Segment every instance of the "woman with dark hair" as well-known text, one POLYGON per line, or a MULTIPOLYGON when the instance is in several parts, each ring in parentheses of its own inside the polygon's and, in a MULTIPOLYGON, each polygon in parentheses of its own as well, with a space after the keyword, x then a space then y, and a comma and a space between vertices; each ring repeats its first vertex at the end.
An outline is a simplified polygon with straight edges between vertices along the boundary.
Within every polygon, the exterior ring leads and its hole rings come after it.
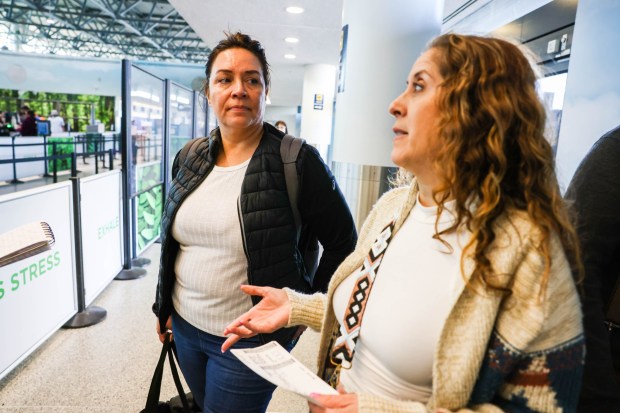
POLYGON ((34 111, 29 109, 26 113, 24 118, 19 129, 21 136, 37 136, 37 123, 35 113, 34 111))
POLYGON ((285 133, 285 134, 289 132, 288 131, 286 123, 282 120, 279 120, 275 122, 275 127, 279 130, 285 133))
MULTIPOLYGON (((297 227, 288 194, 280 148, 284 134, 264 121, 265 100, 270 84, 269 67, 260 43, 241 33, 228 34, 212 51, 206 65, 206 97, 220 124, 208 137, 190 141, 177 155, 172 165, 172 181, 162 220, 162 245, 158 287, 154 310, 158 317, 157 330, 162 341, 166 329, 172 329, 182 371, 198 405, 205 412, 265 412, 275 387, 251 371, 230 353, 221 353, 220 348, 226 339, 222 333, 227 324, 259 301, 244 294, 236 287, 243 283, 259 286, 287 287, 306 292, 325 291, 330 278, 341 261, 353 250, 357 237, 352 217, 333 176, 314 148, 304 143, 297 158, 296 169, 299 179, 298 209, 301 216, 301 228, 297 227), (306 251, 312 252, 318 239, 324 250, 313 278, 309 278, 310 268, 304 258, 306 251)), ((282 329, 235 343, 240 348, 254 347, 275 339, 288 350, 292 349, 302 329, 296 327, 282 329)))
POLYGON ((582 270, 576 235, 558 189, 551 148, 544 135, 546 114, 536 90, 536 77, 531 64, 520 48, 506 41, 483 37, 448 34, 435 38, 413 66, 404 92, 393 101, 388 110, 395 117, 392 160, 401 167, 404 184, 381 197, 364 223, 355 251, 344 261, 333 276, 327 294, 308 295, 290 288, 241 287, 246 294, 262 297, 262 302, 227 326, 224 350, 239 339, 286 326, 307 325, 322 332, 319 354, 319 375, 339 390, 339 395, 311 395, 311 412, 437 412, 460 411, 495 412, 504 411, 575 412, 585 355, 580 306, 573 276, 582 270))

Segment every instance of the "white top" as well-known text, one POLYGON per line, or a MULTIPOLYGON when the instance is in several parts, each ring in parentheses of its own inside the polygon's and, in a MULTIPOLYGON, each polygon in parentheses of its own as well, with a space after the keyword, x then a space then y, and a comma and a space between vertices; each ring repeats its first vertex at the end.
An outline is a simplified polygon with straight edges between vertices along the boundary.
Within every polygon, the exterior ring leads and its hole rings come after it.
POLYGON ((65 123, 62 117, 58 116, 54 116, 49 118, 51 132, 52 134, 61 133, 65 130, 63 130, 65 123))
MULTIPOLYGON (((443 240, 449 243, 453 251, 434 238, 437 207, 423 207, 419 200, 389 245, 377 274, 368 301, 351 369, 341 371, 340 381, 348 392, 362 392, 405 400, 415 400, 426 403, 431 396, 432 384, 432 368, 434 355, 442 328, 450 310, 464 285, 460 270, 460 256, 470 234, 454 233, 442 236, 443 240), (396 312, 391 309, 410 308, 406 311, 396 312)), ((341 323, 355 281, 359 275, 356 271, 339 285, 334 294, 333 304, 336 317, 341 323)), ((454 220, 452 213, 454 202, 448 202, 440 220, 439 230, 447 228, 454 220)))
POLYGON ((250 309, 252 305, 250 297, 242 293, 239 287, 242 283, 247 283, 247 260, 243 247, 237 204, 246 170, 250 160, 232 167, 215 167, 207 177, 184 201, 180 206, 172 226, 172 235, 181 245, 175 264, 176 281, 172 297, 175 310, 192 325, 210 334, 221 336, 224 329, 232 320, 250 309))

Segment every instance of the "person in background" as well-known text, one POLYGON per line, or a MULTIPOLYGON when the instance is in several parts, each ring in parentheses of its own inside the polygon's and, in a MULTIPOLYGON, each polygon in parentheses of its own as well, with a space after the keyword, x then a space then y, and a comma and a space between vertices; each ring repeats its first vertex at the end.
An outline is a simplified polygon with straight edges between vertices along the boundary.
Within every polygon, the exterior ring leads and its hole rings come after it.
POLYGON ((23 104, 25 105, 22 105, 19 112, 18 121, 21 125, 21 123, 27 116, 28 112, 30 109, 30 108, 27 104, 23 104))
MULTIPOLYGON (((220 349, 226 338, 221 334, 228 323, 257 302, 234 287, 244 283, 260 286, 287 287, 306 292, 325 291, 330 278, 339 264, 354 248, 357 236, 352 216, 334 177, 315 149, 303 144, 296 163, 299 180, 298 206, 302 224, 299 239, 286 187, 280 147, 284 133, 264 121, 265 102, 270 83, 270 73, 264 50, 259 42, 242 33, 229 34, 212 50, 206 65, 206 97, 220 125, 208 137, 190 141, 177 155, 172 165, 172 180, 162 219, 161 262, 154 310, 158 317, 157 330, 162 341, 164 331, 171 328, 178 353, 181 369, 197 403, 204 412, 265 412, 275 387, 255 374, 230 353, 221 353, 220 349), (307 244, 305 234, 322 244, 323 252, 312 282, 307 281, 303 257, 307 244)), ((275 340, 291 351, 301 329, 294 327, 242 340, 234 344, 240 348, 251 348, 275 340)))
POLYGON ((286 123, 282 120, 278 120, 275 124, 275 127, 282 132, 286 134, 288 133, 288 131, 286 123))
POLYGON ((578 411, 583 413, 606 412, 620 412, 620 330, 617 326, 609 327, 605 324, 605 311, 620 277, 620 186, 617 181, 620 176, 620 126, 607 133, 595 143, 578 168, 573 177, 564 198, 573 203, 577 220, 577 231, 581 244, 585 273, 582 291, 582 302, 586 343, 586 359, 584 371, 583 384, 578 411))
POLYGON ((59 116, 59 114, 57 110, 52 110, 50 115, 49 122, 50 120, 51 133, 54 134, 58 134, 64 132, 65 128, 65 123, 63 118, 59 116))
POLYGON ((32 110, 28 110, 25 117, 23 119, 20 126, 19 131, 22 136, 37 136, 37 128, 35 116, 35 112, 32 110))
POLYGON ((520 48, 504 40, 447 33, 435 39, 413 65, 404 92, 391 103, 388 111, 394 116, 392 160, 406 174, 405 184, 383 195, 364 222, 356 249, 335 272, 327 294, 306 294, 293 288, 241 286, 243 292, 262 298, 259 304, 233 321, 223 333, 230 336, 221 349, 225 351, 238 340, 277 329, 304 324, 321 331, 318 374, 339 390, 339 395, 309 394, 311 412, 535 412, 574 412, 579 394, 584 354, 584 343, 579 299, 572 273, 581 268, 577 237, 557 184, 551 147, 545 137, 546 114, 536 90, 537 78, 532 64, 520 48))

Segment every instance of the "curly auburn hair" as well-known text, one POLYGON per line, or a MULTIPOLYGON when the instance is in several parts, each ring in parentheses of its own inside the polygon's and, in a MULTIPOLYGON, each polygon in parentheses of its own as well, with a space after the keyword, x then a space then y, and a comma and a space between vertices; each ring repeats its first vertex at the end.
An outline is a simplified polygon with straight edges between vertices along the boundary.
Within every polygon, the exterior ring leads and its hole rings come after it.
POLYGON ((541 294, 545 291, 551 267, 551 237, 558 235, 576 278, 580 279, 583 271, 576 233, 561 195, 555 173, 552 149, 545 136, 546 112, 536 89, 537 77, 530 60, 520 47, 501 39, 466 35, 444 34, 431 41, 428 50, 435 50, 434 59, 443 78, 438 90, 439 126, 438 134, 442 144, 436 163, 443 176, 444 186, 436 191, 434 196, 441 212, 448 196, 456 201, 456 223, 451 227, 438 233, 437 237, 456 230, 463 223, 473 234, 464 251, 473 251, 476 268, 472 281, 479 280, 488 288, 511 292, 493 284, 493 265, 487 257, 495 238, 494 224, 510 210, 525 211, 540 233, 538 248, 545 260, 541 294), (473 210, 468 207, 473 198, 478 206, 473 210))

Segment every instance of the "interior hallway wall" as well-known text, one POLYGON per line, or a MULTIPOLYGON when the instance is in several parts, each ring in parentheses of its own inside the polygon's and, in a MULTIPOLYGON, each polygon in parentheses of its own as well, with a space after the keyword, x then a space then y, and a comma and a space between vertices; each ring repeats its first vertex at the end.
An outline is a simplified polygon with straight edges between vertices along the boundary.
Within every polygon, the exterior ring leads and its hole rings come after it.
POLYGON ((64 57, 8 52, 0 52, 0 88, 28 91, 76 94, 87 94, 109 96, 121 96, 121 66, 120 61, 64 57))
MULTIPOLYGON (((76 94, 86 94, 108 96, 121 96, 121 62, 113 60, 19 53, 0 51, 0 88, 28 91, 76 94)), ((204 66, 200 65, 181 64, 158 62, 143 62, 135 61, 137 65, 159 77, 169 79, 186 87, 193 88, 200 87, 201 82, 204 78, 204 66)))
POLYGON ((578 4, 565 96, 556 160, 561 188, 565 190, 579 164, 591 147, 602 135, 620 124, 620 77, 617 73, 620 69, 620 55, 617 51, 620 43, 620 0, 580 0, 578 4))

